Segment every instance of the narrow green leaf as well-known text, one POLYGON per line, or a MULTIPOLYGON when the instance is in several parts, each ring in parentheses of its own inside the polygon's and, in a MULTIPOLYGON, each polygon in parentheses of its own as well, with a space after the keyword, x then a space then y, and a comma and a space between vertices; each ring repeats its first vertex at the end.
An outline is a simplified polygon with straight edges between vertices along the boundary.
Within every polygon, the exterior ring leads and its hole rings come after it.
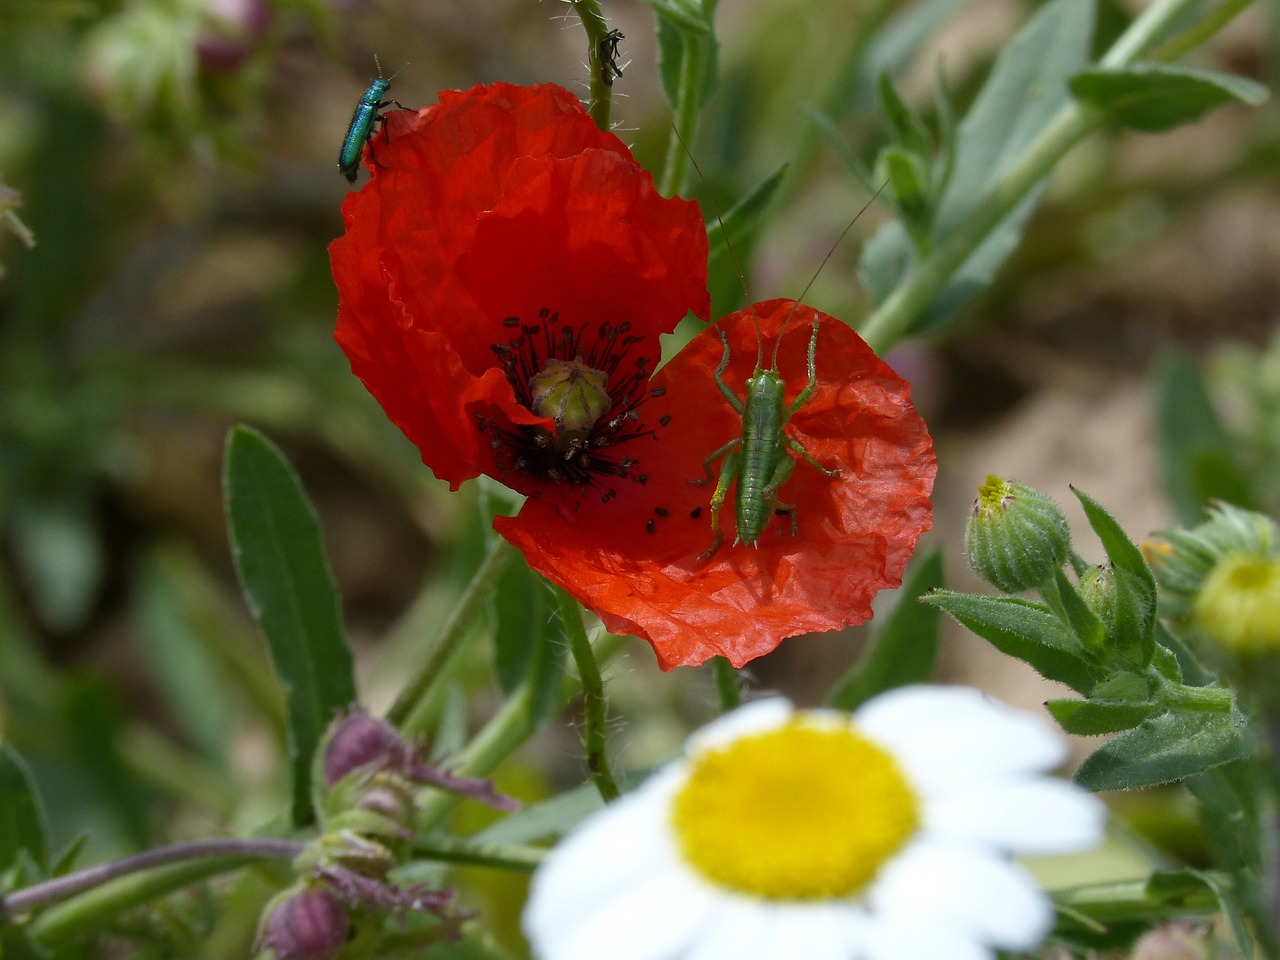
POLYGON ((1245 718, 1237 712, 1221 713, 1175 710, 1147 720, 1137 727, 1120 734, 1087 758, 1075 775, 1076 782, 1093 791, 1131 789, 1176 781, 1199 773, 1243 756, 1248 750, 1245 718))
POLYGON ((43 870, 47 870, 48 860, 47 838, 48 830, 47 818, 36 787, 29 770, 19 753, 7 743, 0 743, 0 874, 13 866, 23 850, 43 870))
POLYGON ((1157 647, 1167 651, 1166 657, 1170 656, 1174 659, 1177 675, 1171 675, 1161 665, 1161 657, 1158 652, 1153 662, 1162 673, 1174 680, 1178 680, 1192 686, 1204 686, 1216 681, 1216 676, 1201 663, 1180 636, 1173 633, 1161 622, 1157 620, 1157 647))
POLYGON ((1158 870, 1153 872, 1146 885, 1147 892, 1153 899, 1162 903, 1178 905, 1206 889, 1215 896, 1224 916, 1227 920, 1240 957, 1254 957, 1253 938, 1249 932, 1238 893, 1232 885, 1230 877, 1224 874, 1187 868, 1173 870, 1158 870))
POLYGON ((741 250, 758 229, 760 216, 779 188, 786 174, 788 164, 783 164, 740 199, 720 217, 720 223, 713 219, 706 226, 711 241, 707 269, 712 270, 723 259, 729 257, 731 248, 735 251, 741 250), (715 242, 718 236, 722 242, 715 242))
POLYGON ((1067 699, 1050 700, 1045 703, 1050 713, 1066 732, 1079 736, 1094 736, 1133 728, 1151 716, 1159 707, 1152 699, 1135 699, 1122 697, 1119 690, 1109 694, 1095 691, 1094 695, 1085 700, 1067 699))
POLYGON ((1154 697, 1157 685, 1151 677, 1135 673, 1119 673, 1111 676, 1096 685, 1087 700, 1051 700, 1045 705, 1067 733, 1083 736, 1099 735, 1132 728, 1148 718, 1160 708, 1154 697))
POLYGON ((889 147, 882 152, 879 165, 883 170, 889 182, 894 202, 898 208, 905 224, 911 229, 918 225, 923 231, 928 226, 922 222, 929 209, 929 196, 928 171, 918 157, 899 147, 889 147))
POLYGON ((351 654, 344 637, 337 591, 326 559, 318 520, 296 474, 275 446, 258 432, 240 425, 229 434, 225 458, 224 491, 234 560, 250 610, 266 638, 275 670, 287 698, 289 745, 293 775, 293 820, 299 826, 312 817, 309 776, 312 756, 333 714, 357 700, 351 654))
MULTIPOLYGON (((1087 64, 1095 4, 1073 0, 1053 0, 1042 7, 1002 53, 968 114, 957 127, 954 157, 946 187, 938 204, 931 237, 936 245, 972 214, 990 187, 1000 179, 1070 97, 1066 81, 1087 64)), ((948 323, 973 297, 990 285, 998 269, 1019 242, 1024 227, 1043 190, 1043 184, 1025 197, 971 254, 917 324, 916 330, 934 329, 948 323)), ((896 222, 881 229, 865 247, 859 275, 872 298, 880 303, 900 283, 915 261, 911 250, 901 246, 911 240, 896 222)))
POLYGON ((1161 132, 1196 120, 1211 110, 1230 103, 1261 104, 1269 95, 1267 88, 1250 80, 1229 74, 1186 66, 1157 63, 1139 63, 1120 69, 1094 68, 1082 71, 1069 79, 1069 86, 1076 98, 1103 112, 1119 125, 1146 132, 1161 132))
POLYGON ((537 661, 534 654, 542 655, 544 645, 552 644, 550 651, 551 664, 538 664, 539 689, 534 694, 536 724, 548 719, 560 706, 559 693, 565 649, 563 643, 553 643, 552 639, 560 636, 555 617, 556 605, 550 584, 522 562, 507 563, 490 601, 489 612, 495 648, 495 668, 500 687, 504 695, 510 695, 523 683, 537 661))
POLYGON ((993 597, 936 591, 922 599, 950 613, 956 620, 1003 652, 1026 662, 1047 678, 1064 683, 1078 692, 1087 693, 1098 680, 1097 667, 1076 636, 1047 607, 1014 597, 993 597))
POLYGON ((1126 570, 1141 582, 1154 599, 1155 584, 1153 575, 1141 553, 1117 522, 1100 503, 1073 486, 1072 491, 1081 503, 1089 523, 1101 541, 1109 559, 1118 569, 1126 570))
POLYGON ((919 156, 927 156, 931 149, 931 143, 927 129, 919 115, 906 104, 898 93, 889 74, 885 72, 880 75, 877 86, 881 108, 892 130, 895 142, 909 153, 919 156))
POLYGON ((1190 526, 1203 521, 1205 509, 1215 498, 1243 506, 1253 506, 1255 502, 1247 476, 1237 461, 1234 446, 1211 402, 1205 383, 1190 358, 1182 351, 1169 351, 1157 362, 1154 372, 1154 383, 1156 427, 1164 485, 1180 522, 1190 526))
POLYGON ((829 706, 851 711, 878 693, 901 686, 928 681, 933 675, 936 664, 940 622, 939 609, 918 601, 924 594, 941 586, 943 579, 942 553, 935 549, 913 560, 900 590, 898 603, 881 628, 876 631, 858 661, 834 687, 826 699, 829 706))
POLYGON ((1087 605, 1074 586, 1067 578, 1061 567, 1057 567, 1054 572, 1060 600, 1068 622, 1079 638, 1084 648, 1095 652, 1101 649, 1105 638, 1106 631, 1102 622, 1087 605))

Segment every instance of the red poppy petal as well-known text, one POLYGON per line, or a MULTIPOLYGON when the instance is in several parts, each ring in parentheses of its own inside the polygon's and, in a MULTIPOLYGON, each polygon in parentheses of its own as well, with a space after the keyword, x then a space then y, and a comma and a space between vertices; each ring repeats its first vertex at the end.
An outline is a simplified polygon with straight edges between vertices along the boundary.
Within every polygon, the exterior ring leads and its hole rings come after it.
POLYGON ((543 309, 558 312, 562 323, 595 331, 604 323, 631 330, 632 356, 659 356, 658 334, 671 330, 690 308, 704 317, 709 307, 705 286, 706 236, 696 203, 663 198, 618 138, 598 130, 575 97, 560 88, 493 84, 462 93, 445 91, 439 104, 417 112, 391 111, 370 152, 372 180, 343 204, 346 233, 329 248, 340 299, 336 337, 365 385, 421 452, 432 471, 455 486, 484 471, 527 493, 538 493, 548 481, 503 470, 496 452, 493 432, 544 421, 519 404, 494 350, 521 333, 504 322, 537 323, 543 309))
MULTIPOLYGON (((611 500, 585 499, 573 524, 531 499, 516 517, 495 520, 497 530, 525 553, 528 563, 600 615, 609 630, 642 636, 652 644, 663 669, 696 664, 722 654, 737 667, 768 652, 786 637, 859 623, 871 616, 871 600, 881 588, 898 586, 917 539, 931 524, 930 495, 937 466, 926 426, 909 401, 909 385, 890 370, 850 328, 834 318, 800 306, 783 335, 776 364, 792 398, 804 387, 808 343, 815 315, 819 324, 816 390, 785 430, 827 469, 840 469, 840 477, 828 478, 801 459, 781 489, 780 500, 797 506, 798 535, 792 539, 788 517, 774 517, 755 546, 734 545, 733 488, 722 512, 725 542, 705 563, 696 558, 713 543, 708 513, 712 486, 689 483, 704 476, 704 458, 742 432, 742 421, 715 386, 714 373, 724 350, 712 329, 698 336, 654 378, 653 387, 667 392, 644 407, 645 419, 671 418, 648 459, 656 465, 645 487, 622 489, 611 500)), ((720 321, 733 350, 724 379, 739 397, 756 361, 756 337, 751 308, 720 321)), ((793 308, 793 300, 776 300, 754 305, 767 349, 793 308)))

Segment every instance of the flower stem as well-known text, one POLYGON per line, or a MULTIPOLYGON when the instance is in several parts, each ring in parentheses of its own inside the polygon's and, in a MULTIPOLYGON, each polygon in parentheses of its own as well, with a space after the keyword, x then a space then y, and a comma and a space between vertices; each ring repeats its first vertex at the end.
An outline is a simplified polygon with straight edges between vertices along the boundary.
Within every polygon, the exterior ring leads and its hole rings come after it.
POLYGON ((1218 713, 1230 712, 1234 699, 1234 692, 1230 689, 1221 687, 1199 686, 1187 686, 1179 683, 1165 682, 1161 694, 1161 700, 1167 707, 1201 712, 1218 713))
POLYGON ((603 800, 607 803, 618 798, 620 792, 612 772, 607 755, 605 731, 606 723, 606 702, 601 673, 583 623, 581 607, 567 592, 557 586, 555 592, 563 628, 578 670, 583 700, 583 726, 587 765, 594 783, 603 800))
POLYGON ((512 844, 493 844, 464 839, 435 836, 415 840, 411 848, 412 853, 418 857, 429 860, 523 871, 533 871, 547 855, 547 850, 540 847, 512 844))
POLYGON ((1080 913, 1104 925, 1114 921, 1133 922, 1139 920, 1169 919, 1216 913, 1221 908, 1217 898, 1207 886, 1200 892, 1183 894, 1176 902, 1154 900, 1149 893, 1146 880, 1137 880, 1087 885, 1053 892, 1055 906, 1067 913, 1080 913))
MULTIPOLYGON (((1062 107, 1001 179, 992 184, 971 214, 940 242, 866 320, 858 332, 880 354, 901 339, 975 249, 1049 172, 1072 147, 1106 122, 1105 113, 1071 101, 1062 107)), ((1101 67, 1118 68, 1131 63, 1150 48, 1162 32, 1195 0, 1157 0, 1136 19, 1101 60, 1101 67)))
POLYGON ((606 38, 609 32, 608 24, 603 15, 597 0, 568 0, 579 16, 587 35, 588 41, 589 92, 588 111, 600 130, 607 132, 611 130, 611 111, 612 77, 609 66, 604 60, 608 46, 606 38))
POLYGON ((161 847, 92 867, 16 891, 0 899, 0 917, 9 916, 84 893, 67 904, 47 910, 30 924, 30 933, 36 940, 54 940, 107 919, 122 909, 177 889, 204 877, 235 869, 262 859, 294 860, 304 848, 304 844, 294 840, 262 838, 220 838, 175 844, 161 847))
POLYGON ((683 41, 676 100, 674 107, 672 135, 669 139, 659 191, 663 196, 673 196, 683 191, 690 163, 689 144, 693 144, 701 98, 709 40, 691 31, 682 31, 683 41))
POLYGON ((474 576, 457 603, 434 644, 415 674, 403 688, 386 715, 387 721, 407 734, 419 733, 413 721, 418 708, 432 691, 435 681, 444 674, 447 663, 456 653, 481 612, 481 608, 511 555, 506 540, 495 537, 474 576))
POLYGON ((720 702, 721 712, 726 713, 740 706, 742 701, 740 680, 738 672, 729 662, 726 658, 717 656, 711 660, 720 702))

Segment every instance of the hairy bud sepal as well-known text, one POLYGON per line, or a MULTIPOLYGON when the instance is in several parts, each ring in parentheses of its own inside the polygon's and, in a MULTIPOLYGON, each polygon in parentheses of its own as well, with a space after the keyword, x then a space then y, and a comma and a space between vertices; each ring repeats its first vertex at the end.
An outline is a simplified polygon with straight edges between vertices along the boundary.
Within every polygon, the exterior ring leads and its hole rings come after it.
POLYGON ((1020 593, 1043 586, 1052 579, 1070 554, 1070 536, 1065 517, 1061 509, 1053 500, 1024 484, 1008 481, 989 475, 981 487, 966 527, 964 545, 966 562, 977 575, 1006 593, 1020 593))

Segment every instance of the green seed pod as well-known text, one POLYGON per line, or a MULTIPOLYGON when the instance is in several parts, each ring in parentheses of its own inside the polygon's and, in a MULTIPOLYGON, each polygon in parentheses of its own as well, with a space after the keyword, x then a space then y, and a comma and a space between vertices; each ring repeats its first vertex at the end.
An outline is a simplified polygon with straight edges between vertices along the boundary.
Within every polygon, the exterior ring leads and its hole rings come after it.
POLYGON ((1069 530, 1062 510, 1053 500, 1028 486, 989 475, 981 486, 965 531, 964 544, 966 561, 974 572, 997 588, 1008 593, 1018 593, 1040 586, 1050 579, 1068 557, 1070 546, 1069 530))

